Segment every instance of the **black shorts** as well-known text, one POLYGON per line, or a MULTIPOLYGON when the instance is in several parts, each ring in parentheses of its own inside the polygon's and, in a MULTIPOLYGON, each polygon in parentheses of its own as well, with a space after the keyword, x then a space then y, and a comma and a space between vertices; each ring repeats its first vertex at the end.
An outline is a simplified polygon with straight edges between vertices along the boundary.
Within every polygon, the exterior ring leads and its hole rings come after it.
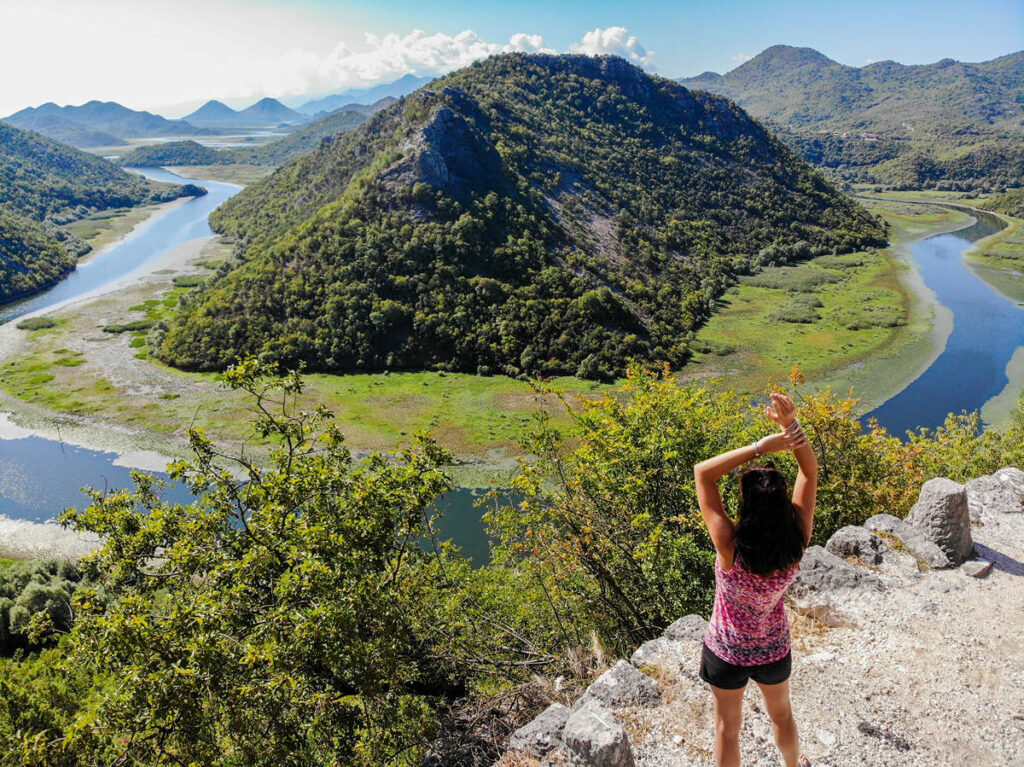
POLYGON ((704 644, 702 652, 699 674, 700 678, 712 686, 722 689, 739 689, 746 686, 748 679, 752 679, 756 682, 767 685, 777 684, 787 680, 791 673, 791 653, 789 652, 779 660, 764 664, 749 666, 743 666, 730 663, 720 658, 704 644))

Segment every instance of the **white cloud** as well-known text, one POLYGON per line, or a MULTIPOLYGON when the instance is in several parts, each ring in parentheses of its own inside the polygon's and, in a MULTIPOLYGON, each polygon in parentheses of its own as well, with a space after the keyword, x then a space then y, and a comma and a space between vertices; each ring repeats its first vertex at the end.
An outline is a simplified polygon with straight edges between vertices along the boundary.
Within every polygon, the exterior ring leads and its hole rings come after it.
POLYGON ((753 57, 750 55, 739 53, 731 57, 731 61, 738 65, 739 65, 748 61, 753 57))
MULTIPOLYGON (((91 99, 115 100, 131 108, 156 110, 178 117, 208 98, 225 99, 237 106, 268 96, 294 100, 397 79, 406 74, 441 75, 493 54, 510 51, 557 53, 540 35, 529 31, 513 33, 507 40, 486 40, 473 30, 431 34, 421 31, 361 35, 344 23, 341 13, 309 6, 260 3, 242 0, 104 0, 100 3, 84 3, 79 0, 0 0, 0 71, 19 73, 6 79, 0 93, 0 116, 47 101, 77 105, 91 99)), ((652 56, 624 26, 589 31, 568 50, 591 54, 616 54, 652 70, 652 56)))
POLYGON ((864 61, 864 66, 869 65, 875 63, 879 61, 878 59, 870 58, 866 58, 864 61))
POLYGON ((581 41, 570 46, 570 51, 590 55, 612 54, 620 56, 631 62, 650 70, 654 70, 653 58, 654 52, 649 52, 641 45, 636 37, 631 35, 625 27, 613 26, 605 29, 597 28, 585 34, 581 41))
POLYGON ((438 33, 430 35, 419 29, 406 35, 390 34, 381 36, 366 34, 364 47, 357 51, 341 41, 327 56, 321 57, 301 50, 291 50, 272 67, 277 82, 268 82, 265 86, 268 90, 283 93, 313 91, 393 80, 409 73, 438 75, 451 71, 493 54, 512 51, 555 53, 553 49, 546 47, 542 36, 519 33, 512 35, 507 43, 495 43, 484 40, 475 31, 467 29, 453 35, 438 33))

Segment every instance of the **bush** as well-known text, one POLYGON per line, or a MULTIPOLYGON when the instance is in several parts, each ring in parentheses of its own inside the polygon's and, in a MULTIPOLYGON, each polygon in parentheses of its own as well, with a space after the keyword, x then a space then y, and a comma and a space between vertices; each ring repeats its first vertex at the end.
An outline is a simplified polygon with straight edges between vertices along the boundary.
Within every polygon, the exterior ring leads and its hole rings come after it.
POLYGON ((29 330, 31 331, 52 328, 59 324, 54 320, 48 317, 34 317, 22 321, 17 324, 17 329, 29 330))

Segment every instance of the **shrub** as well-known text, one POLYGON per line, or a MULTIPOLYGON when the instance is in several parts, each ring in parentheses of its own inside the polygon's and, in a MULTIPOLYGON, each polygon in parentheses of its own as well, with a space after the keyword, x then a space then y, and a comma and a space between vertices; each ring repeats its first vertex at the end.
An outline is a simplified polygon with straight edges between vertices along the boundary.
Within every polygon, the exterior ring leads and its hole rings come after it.
POLYGON ((22 321, 17 324, 17 328, 31 331, 52 328, 58 325, 56 321, 48 317, 34 317, 22 321))

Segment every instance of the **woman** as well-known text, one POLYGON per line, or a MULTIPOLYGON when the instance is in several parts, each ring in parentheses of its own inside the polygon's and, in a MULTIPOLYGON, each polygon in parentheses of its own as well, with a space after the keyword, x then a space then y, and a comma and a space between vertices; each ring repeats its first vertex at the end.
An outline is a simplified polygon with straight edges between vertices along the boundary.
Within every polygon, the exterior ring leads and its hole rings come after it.
POLYGON ((774 727, 776 742, 787 767, 810 764, 799 751, 797 731, 791 709, 788 680, 791 666, 789 627, 782 601, 786 588, 797 573, 803 551, 811 539, 817 482, 817 460, 796 419, 794 403, 785 395, 771 394, 772 403, 764 412, 784 430, 700 463, 694 468, 699 506, 716 550, 716 591, 713 611, 704 639, 700 675, 712 688, 716 714, 716 752, 719 767, 738 767, 743 692, 749 678, 759 686, 774 727), (741 474, 738 521, 734 524, 724 509, 717 482, 724 474, 766 454, 792 450, 800 469, 790 498, 783 477, 771 464, 751 466, 741 474))

